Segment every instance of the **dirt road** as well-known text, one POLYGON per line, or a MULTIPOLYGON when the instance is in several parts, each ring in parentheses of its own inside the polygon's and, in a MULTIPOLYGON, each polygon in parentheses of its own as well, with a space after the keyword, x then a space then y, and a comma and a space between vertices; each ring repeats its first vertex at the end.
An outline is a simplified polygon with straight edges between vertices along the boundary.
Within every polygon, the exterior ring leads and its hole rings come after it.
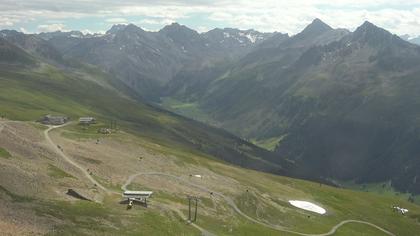
MULTIPOLYGON (((71 123, 65 123, 67 124, 56 126, 48 126, 49 128, 44 131, 44 135, 50 147, 58 154, 67 162, 80 170, 89 181, 94 184, 108 194, 112 193, 120 195, 121 193, 116 192, 108 189, 95 180, 86 170, 86 169, 74 161, 61 150, 56 143, 55 144, 49 135, 49 132, 54 129, 63 127, 70 124, 71 123)), ((191 223, 191 225, 199 230, 203 236, 213 236, 215 235, 211 233, 197 225, 193 223, 191 223)), ((174 210, 181 218, 185 219, 185 216, 178 210, 171 209, 174 210)), ((130 183, 128 183, 123 186, 123 190, 126 190, 126 188, 129 184, 130 183)), ((132 177, 130 181, 131 184, 131 182, 134 177, 132 177)), ((4 126, 0 126, 1 130, 4 126)))
MULTIPOLYGON (((128 185, 130 185, 133 180, 139 176, 146 175, 155 175, 164 176, 184 183, 190 186, 200 190, 208 193, 212 193, 214 196, 218 196, 225 200, 238 214, 252 222, 259 224, 272 229, 293 234, 304 236, 328 236, 332 235, 341 227, 347 224, 353 223, 364 224, 368 225, 377 229, 381 231, 390 236, 394 236, 396 235, 376 225, 369 222, 358 220, 345 220, 332 227, 330 231, 326 233, 322 234, 308 234, 289 230, 282 226, 268 224, 257 220, 243 213, 235 203, 233 199, 219 192, 211 190, 205 187, 188 181, 177 176, 165 173, 157 172, 141 172, 129 176, 124 184, 121 188, 126 192, 128 185)), ((88 173, 84 167, 75 162, 62 151, 52 140, 49 135, 50 131, 57 128, 63 127, 69 124, 69 123, 63 125, 57 126, 51 126, 46 130, 44 132, 45 137, 50 147, 66 161, 70 164, 79 169, 85 176, 88 180, 104 191, 108 194, 113 193, 120 194, 110 190, 105 187, 98 182, 88 173)), ((199 230, 203 235, 208 236, 212 236, 213 234, 207 231, 192 222, 191 225, 199 230)), ((181 217, 185 218, 182 213, 176 210, 176 211, 181 217)), ((3 128, 0 123, 0 133, 3 128)))
POLYGON ((94 179, 88 172, 85 168, 74 161, 68 156, 65 154, 63 150, 59 148, 59 146, 55 143, 53 141, 49 135, 49 132, 54 129, 60 128, 70 124, 70 122, 63 125, 55 126, 48 126, 49 128, 44 131, 44 135, 47 141, 47 142, 51 148, 53 150, 61 157, 67 162, 75 167, 80 170, 81 173, 92 183, 100 189, 107 193, 108 194, 112 192, 108 190, 108 189, 94 179))
POLYGON ((369 222, 358 220, 345 220, 332 227, 330 231, 326 233, 320 234, 309 234, 293 231, 286 228, 282 226, 268 224, 257 220, 249 216, 242 212, 233 200, 233 199, 219 192, 211 190, 205 187, 188 181, 177 176, 165 173, 157 172, 143 172, 130 175, 122 187, 123 190, 125 191, 132 181, 139 176, 146 175, 153 175, 164 176, 186 184, 197 189, 208 193, 212 193, 214 196, 218 196, 225 200, 238 214, 252 222, 256 223, 275 230, 303 236, 329 236, 335 234, 338 229, 344 225, 352 223, 365 224, 375 228, 383 232, 388 235, 392 236, 396 236, 396 235, 376 225, 369 222))

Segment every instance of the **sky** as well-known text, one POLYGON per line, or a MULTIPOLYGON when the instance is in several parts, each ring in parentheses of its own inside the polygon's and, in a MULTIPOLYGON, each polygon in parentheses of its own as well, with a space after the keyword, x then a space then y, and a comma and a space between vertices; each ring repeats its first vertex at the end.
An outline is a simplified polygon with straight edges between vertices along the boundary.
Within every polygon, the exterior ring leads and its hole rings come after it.
POLYGON ((396 34, 401 35, 407 34, 412 37, 420 35, 420 0, 310 0, 214 0, 69 0, 0 0, 0 29, 15 29, 27 33, 35 33, 39 32, 79 30, 85 33, 103 33, 115 24, 122 24, 133 23, 146 30, 158 30, 165 25, 175 22, 185 25, 200 32, 204 32, 217 27, 222 28, 228 27, 244 29, 253 29, 265 32, 280 32, 292 35, 298 33, 316 17, 335 28, 345 28, 353 30, 367 20, 396 34))

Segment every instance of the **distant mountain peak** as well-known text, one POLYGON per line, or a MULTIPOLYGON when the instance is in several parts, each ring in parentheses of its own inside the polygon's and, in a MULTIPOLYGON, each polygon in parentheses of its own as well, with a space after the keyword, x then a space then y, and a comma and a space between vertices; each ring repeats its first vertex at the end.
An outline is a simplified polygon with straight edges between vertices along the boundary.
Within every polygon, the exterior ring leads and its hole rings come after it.
POLYGON ((321 31, 325 31, 332 30, 332 27, 331 27, 327 24, 318 18, 316 18, 303 30, 315 29, 321 31))
POLYGON ((174 22, 169 25, 167 25, 160 30, 161 33, 176 32, 184 32, 189 33, 198 34, 195 30, 191 29, 188 27, 184 25, 182 25, 176 22, 174 22))
POLYGON ((173 24, 167 25, 158 32, 180 43, 183 42, 192 40, 196 38, 200 37, 199 33, 196 31, 184 25, 174 22, 173 24))
POLYGON ((331 30, 331 27, 320 19, 319 18, 315 18, 311 23, 310 25, 321 25, 327 27, 325 28, 330 28, 331 30))
POLYGON ((356 31, 371 30, 383 30, 383 29, 379 27, 368 21, 365 21, 362 25, 357 28, 356 31))
POLYGON ((242 47, 246 45, 258 44, 273 35, 272 33, 262 33, 257 31, 253 29, 242 30, 234 28, 216 28, 202 34, 205 38, 217 44, 223 44, 232 46, 235 45, 242 47))
POLYGON ((114 34, 123 29, 127 27, 127 25, 125 24, 115 24, 117 25, 113 25, 106 33, 107 34, 114 34))
POLYGON ((126 31, 144 31, 143 29, 134 24, 129 24, 123 29, 126 31))
POLYGON ((173 22, 168 26, 177 27, 181 27, 181 25, 177 22, 173 22))
POLYGON ((176 22, 174 22, 170 24, 165 26, 161 29, 161 31, 165 29, 174 29, 185 28, 189 28, 176 22))
POLYGON ((391 42, 394 37, 394 35, 384 29, 379 27, 368 21, 366 21, 354 31, 353 35, 353 39, 356 40, 367 42, 373 44, 379 45, 386 42, 391 42))
POLYGON ((328 31, 332 30, 334 29, 327 24, 320 20, 321 19, 316 18, 307 26, 306 26, 302 32, 298 34, 301 37, 312 36, 316 36, 328 31))
POLYGON ((116 34, 121 32, 130 33, 143 32, 145 31, 141 28, 131 23, 129 24, 120 24, 114 25, 105 33, 108 34, 116 34))

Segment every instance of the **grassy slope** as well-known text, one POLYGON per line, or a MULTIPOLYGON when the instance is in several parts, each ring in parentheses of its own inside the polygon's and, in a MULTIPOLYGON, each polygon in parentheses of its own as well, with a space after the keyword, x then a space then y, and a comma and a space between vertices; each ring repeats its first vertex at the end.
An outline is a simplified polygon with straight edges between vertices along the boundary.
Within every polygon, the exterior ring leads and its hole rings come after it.
POLYGON ((118 125, 129 129, 133 132, 138 131, 143 136, 153 140, 171 145, 181 146, 186 149, 197 149, 236 164, 277 172, 281 171, 278 167, 273 168, 271 164, 261 161, 260 157, 271 154, 255 146, 233 136, 224 131, 215 129, 199 123, 150 106, 143 103, 134 101, 120 95, 114 90, 100 86, 109 82, 107 78, 99 73, 94 73, 90 70, 86 69, 74 72, 63 71, 52 66, 43 64, 42 66, 31 69, 24 69, 20 67, 6 66, 0 66, 0 114, 10 119, 21 120, 36 120, 46 114, 65 114, 76 120, 79 116, 94 116, 105 122, 111 119, 118 120, 118 125))
MULTIPOLYGON (((420 207, 410 203, 396 196, 383 196, 375 194, 336 188, 307 181, 299 180, 252 171, 214 161, 202 154, 193 153, 187 150, 163 146, 157 147, 152 143, 143 139, 132 138, 141 145, 155 152, 177 157, 183 166, 187 163, 200 167, 204 166, 210 170, 223 176, 234 179, 242 190, 239 194, 227 194, 232 197, 243 212, 259 220, 286 226, 291 229, 302 232, 311 233, 320 233, 327 232, 334 225, 343 220, 352 219, 365 220, 383 227, 398 235, 415 235, 420 229, 420 207), (325 216, 320 216, 302 211, 292 207, 286 202, 292 199, 298 199, 316 202, 326 208, 329 213, 325 216), (410 213, 406 216, 402 216, 393 212, 390 207, 394 205, 410 208, 410 213), (247 193, 245 189, 251 190, 247 193)), ((221 202, 219 206, 215 206, 209 198, 201 198, 200 205, 201 212, 216 210, 219 217, 209 217, 200 213, 198 224, 206 229, 219 235, 287 235, 250 222, 242 217, 234 214, 234 217, 229 217, 232 213, 230 208, 225 202, 221 202)), ((356 224, 348 224, 340 229, 337 235, 384 235, 373 228, 356 224)), ((185 198, 172 195, 162 188, 157 193, 152 202, 163 202, 167 201, 185 204, 185 198)), ((138 185, 145 189, 152 188, 146 184, 138 185)), ((70 127, 70 131, 77 132, 74 128, 70 127)), ((127 137, 115 137, 123 140, 127 137)))
MULTIPOLYGON (((191 118, 195 120, 216 126, 221 126, 213 119, 201 109, 199 104, 196 102, 183 102, 174 98, 169 97, 161 98, 161 102, 159 105, 166 109, 174 112, 183 116, 191 118)), ((269 151, 274 151, 277 146, 281 141, 285 137, 283 136, 279 137, 274 137, 259 139, 251 139, 250 141, 257 146, 265 149, 269 151)))
POLYGON ((338 183, 342 186, 349 189, 366 192, 370 192, 379 194, 383 196, 393 196, 398 197, 404 200, 408 200, 411 196, 412 198, 414 203, 419 204, 420 206, 420 196, 416 195, 414 196, 408 193, 403 193, 399 192, 394 188, 392 187, 390 182, 379 183, 361 184, 357 184, 353 182, 346 182, 342 183, 338 183))
POLYGON ((200 110, 199 105, 196 103, 185 103, 177 100, 173 98, 162 98, 161 101, 161 106, 166 109, 172 111, 176 113, 193 119, 199 121, 210 124, 215 124, 215 122, 210 119, 207 114, 200 110))
MULTIPOLYGON (((237 183, 237 187, 242 190, 236 194, 230 193, 224 193, 233 198, 243 212, 259 220, 285 226, 293 230, 309 233, 323 233, 342 220, 351 219, 366 220, 385 228, 398 235, 415 235, 420 229, 420 207, 409 203, 401 198, 394 196, 385 197, 375 194, 335 188, 311 182, 272 175, 240 168, 212 160, 205 155, 182 149, 177 146, 168 147, 158 146, 153 142, 143 138, 134 136, 127 136, 120 133, 108 137, 112 139, 117 139, 124 143, 129 140, 154 152, 177 157, 181 169, 186 165, 193 165, 199 167, 204 167, 228 179, 234 179, 237 183), (296 209, 286 202, 291 199, 299 199, 312 201, 322 205, 328 212, 327 216, 320 216, 296 209), (393 204, 408 208, 411 212, 406 216, 402 216, 393 212, 390 208, 393 204), (249 192, 244 191, 249 188, 249 192)), ((195 229, 186 225, 177 215, 169 211, 163 211, 157 206, 164 203, 186 205, 184 196, 173 195, 164 188, 157 191, 151 202, 154 206, 146 210, 142 208, 136 207, 131 211, 126 211, 124 206, 118 205, 119 197, 108 196, 102 205, 91 202, 78 202, 48 201, 40 199, 30 199, 8 192, 4 188, 0 193, 4 192, 12 198, 15 204, 35 210, 38 216, 51 216, 62 221, 50 235, 90 235, 94 234, 115 235, 136 235, 140 234, 155 235, 199 235, 195 229)), ((198 225, 218 235, 293 235, 283 233, 252 223, 232 212, 232 208, 222 201, 215 205, 209 197, 202 197, 200 202, 199 209, 198 225), (209 216, 208 213, 214 211, 218 213, 209 216)), ((350 224, 340 228, 336 235, 384 235, 371 227, 355 224, 350 224)), ((72 132, 70 139, 91 142, 93 138, 85 135, 90 133, 74 126, 66 128, 66 132, 72 132)), ((144 189, 156 190, 156 186, 147 182, 140 184, 133 183, 130 187, 140 186, 144 189)), ((106 186, 110 185, 103 177, 99 176, 106 186)))
POLYGON ((50 164, 48 167, 48 175, 51 177, 60 179, 61 178, 75 178, 75 177, 71 175, 66 172, 55 166, 50 164))
MULTIPOLYGON (((227 178, 231 178, 237 181, 243 193, 231 196, 243 212, 255 218, 275 224, 284 225, 294 230, 309 233, 320 233, 327 232, 334 225, 343 220, 352 219, 365 220, 383 227, 399 235, 415 235, 420 228, 420 207, 410 203, 396 195, 383 196, 379 194, 355 191, 327 186, 307 181, 272 175, 240 168, 213 161, 205 155, 174 147, 158 146, 143 139, 134 140, 150 150, 170 156, 175 156, 179 159, 181 167, 187 163, 206 168, 227 178), (317 202, 327 209, 328 216, 320 216, 295 209, 286 202, 292 199, 307 200, 317 202), (403 216, 395 213, 390 209, 393 204, 411 209, 409 215, 403 216), (248 194, 245 189, 251 190, 248 194), (311 218, 307 218, 309 214, 311 218)), ((231 215, 231 209, 225 202, 216 208, 220 218, 209 217, 201 215, 198 224, 206 229, 221 235, 286 235, 270 229, 251 223, 242 217, 237 216, 226 219, 222 216, 231 215)), ((376 230, 362 225, 350 224, 343 227, 336 235, 355 235, 365 233, 369 235, 383 235, 376 230)), ((155 201, 163 199, 175 202, 185 202, 185 198, 172 196, 164 190, 160 190, 155 201)), ((201 208, 214 208, 210 200, 201 198, 201 208)), ((150 189, 147 184, 141 188, 150 189)), ((70 131, 77 132, 74 128, 70 127, 70 131)), ((126 137, 117 137, 123 140, 126 137)))
POLYGON ((0 186, 0 197, 5 198, 12 202, 17 208, 33 210, 37 217, 47 217, 50 219, 59 219, 61 223, 51 222, 52 229, 46 235, 144 235, 168 235, 172 233, 179 235, 197 235, 198 231, 191 227, 189 227, 177 217, 169 213, 163 214, 156 211, 148 211, 142 210, 133 212, 127 212, 124 207, 118 206, 109 203, 110 199, 103 204, 84 201, 71 202, 63 201, 57 201, 29 198, 12 193, 0 186))
MULTIPOLYGON (((280 221, 296 230, 308 232, 319 233, 326 232, 330 226, 346 219, 362 219, 383 226, 398 235, 414 235, 418 232, 419 222, 418 211, 420 208, 406 201, 394 196, 390 197, 385 197, 377 194, 367 193, 335 188, 301 180, 296 180, 278 176, 273 176, 249 171, 245 177, 229 169, 222 168, 218 169, 226 176, 233 176, 243 184, 248 184, 258 189, 263 193, 268 193, 271 199, 281 206, 287 205, 283 198, 308 200, 317 202, 326 208, 329 214, 326 218, 307 213, 299 214, 290 210, 285 214, 273 207, 266 207, 264 211, 259 211, 258 215, 265 215, 264 218, 273 223, 280 221), (409 208, 413 211, 408 217, 401 216, 392 212, 391 205, 397 205, 409 208), (308 215, 312 215, 310 219, 306 218, 308 215)), ((263 204, 249 204, 243 211, 254 212, 254 217, 257 217, 257 208, 263 204)), ((239 196, 236 200, 246 206, 246 196, 239 196)), ((343 228, 350 228, 354 230, 365 228, 357 225, 349 225, 343 228)), ((256 194, 260 198, 264 198, 262 195, 256 194)))
POLYGON ((277 146, 281 141, 284 136, 280 137, 274 137, 266 139, 259 140, 253 139, 252 138, 251 142, 260 147, 265 148, 265 149, 270 151, 274 151, 277 146))

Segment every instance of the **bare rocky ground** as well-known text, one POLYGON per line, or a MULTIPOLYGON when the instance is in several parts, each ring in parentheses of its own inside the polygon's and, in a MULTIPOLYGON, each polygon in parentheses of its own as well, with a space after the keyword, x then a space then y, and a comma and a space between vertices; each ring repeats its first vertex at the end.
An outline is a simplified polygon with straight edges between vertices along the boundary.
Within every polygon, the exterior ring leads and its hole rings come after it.
MULTIPOLYGON (((98 145, 95 139, 81 140, 69 139, 62 135, 63 130, 52 131, 51 137, 60 145, 64 146, 64 152, 89 170, 93 175, 98 177, 110 187, 120 188, 130 175, 138 173, 153 172, 157 172, 168 173, 188 180, 194 182, 202 184, 212 189, 224 192, 235 193, 240 185, 240 183, 234 180, 217 174, 205 168, 198 165, 181 162, 176 156, 162 154, 146 148, 142 146, 142 140, 132 135, 120 131, 118 135, 114 136, 101 138, 98 145), (193 177, 200 174, 202 178, 193 177)), ((139 176, 134 182, 142 183, 150 188, 159 188, 164 189, 169 192, 185 193, 187 191, 194 191, 194 189, 165 177, 157 176, 139 176)), ((202 191, 195 193, 199 195, 202 191)))
MULTIPOLYGON (((240 185, 237 181, 218 175, 207 169, 194 164, 181 162, 177 157, 160 153, 143 146, 142 140, 129 134, 121 132, 114 136, 101 138, 99 143, 94 139, 75 139, 67 138, 63 129, 51 131, 50 137, 62 148, 63 152, 91 173, 94 178, 109 189, 115 192, 121 192, 121 187, 126 181, 129 176, 137 173, 156 172, 169 173, 191 182, 199 184, 218 191, 229 193, 235 193, 240 185), (193 177, 200 174, 202 178, 193 177)), ((14 194, 31 198, 71 201, 78 201, 65 193, 71 188, 91 199, 102 201, 106 195, 84 178, 82 173, 76 168, 60 158, 46 142, 42 133, 46 127, 33 123, 0 120, 0 146, 8 151, 13 157, 0 160, 0 186, 14 194), (58 178, 51 176, 49 169, 51 165, 55 166, 73 177, 58 178)), ((43 234, 52 230, 54 220, 44 216, 40 217, 32 210, 30 202, 17 202, 5 195, 0 199, 2 207, 0 209, 0 229, 7 235, 34 235, 43 234)), ((210 206, 201 214, 217 216, 217 207, 223 200, 216 196, 212 196, 210 192, 204 192, 180 182, 164 176, 146 176, 135 177, 132 183, 128 187, 134 188, 144 188, 159 192, 164 191, 166 196, 179 196, 183 200, 188 195, 211 199, 214 207, 210 206)), ((153 204, 149 207, 168 215, 168 210, 173 211, 186 210, 186 204, 174 201, 164 201, 159 204, 153 204)), ((226 207, 225 211, 231 211, 226 207)), ((115 195, 114 199, 119 199, 115 195)))
MULTIPOLYGON (((126 181, 129 176, 141 173, 167 173, 192 183, 203 186, 208 189, 233 195, 243 192, 246 188, 237 181, 231 178, 217 174, 204 167, 198 163, 189 163, 181 160, 177 157, 156 151, 160 149, 159 144, 144 143, 144 141, 135 136, 121 131, 117 134, 113 136, 100 138, 99 144, 96 139, 72 139, 66 138, 65 130, 54 130, 50 135, 55 142, 64 147, 64 152, 91 172, 99 181, 112 190, 120 191, 121 187, 126 181), (201 178, 193 176, 200 174, 201 178)), ((165 176, 155 175, 141 175, 133 179, 132 184, 127 187, 133 190, 145 189, 152 190, 156 192, 162 192, 166 195, 176 196, 185 201, 187 195, 191 195, 208 200, 213 203, 200 212, 215 217, 219 217, 220 210, 226 213, 224 217, 231 217, 234 213, 229 206, 225 204, 224 200, 208 191, 203 191, 192 186, 165 176)), ((165 201, 166 207, 163 211, 171 208, 174 212, 180 209, 187 210, 185 202, 181 204, 174 201, 165 201)), ((158 204, 152 204, 151 207, 158 207, 158 204)))
POLYGON ((80 180, 73 178, 64 178, 60 179, 54 178, 48 175, 50 165, 53 165, 72 175, 77 176, 77 170, 73 167, 62 161, 46 144, 40 129, 33 125, 27 123, 4 121, 4 127, 0 136, 0 140, 1 146, 11 153, 12 157, 1 161, 0 164, 0 183, 3 187, 16 194, 27 196, 35 196, 50 199, 69 199, 63 193, 70 187, 81 188, 85 188, 86 184, 84 180, 80 180))
POLYGON ((31 208, 31 203, 30 199, 35 198, 74 201, 74 199, 65 194, 68 188, 84 189, 90 192, 86 184, 83 179, 71 178, 54 178, 49 175, 49 169, 51 165, 55 166, 72 175, 77 176, 76 170, 71 166, 63 162, 57 156, 46 144, 39 126, 35 124, 0 120, 0 146, 9 152, 12 157, 8 158, 1 158, 0 163, 0 186, 4 189, 16 196, 24 196, 28 199, 16 199, 6 194, 2 193, 3 197, 0 197, 0 227, 2 234, 9 235, 36 235, 43 234, 51 229, 52 224, 54 220, 46 217, 39 217, 31 208))
MULTIPOLYGON (((313 228, 322 227, 318 232, 324 232, 346 224, 348 219, 340 216, 341 206, 323 205, 324 199, 335 193, 341 199, 347 195, 334 188, 320 187, 316 184, 273 176, 228 165, 186 152, 171 149, 122 131, 109 135, 88 134, 87 138, 78 131, 81 127, 73 125, 51 130, 49 136, 53 143, 60 146, 61 155, 57 153, 57 147, 46 141, 44 134, 47 127, 34 123, 0 120, 0 147, 10 153, 11 157, 0 157, 0 234, 11 235, 40 235, 53 232, 57 227, 66 226, 71 228, 79 223, 64 217, 56 217, 43 209, 42 214, 36 211, 41 207, 54 210, 49 203, 79 203, 81 201, 66 194, 70 188, 103 206, 105 216, 89 219, 97 224, 120 230, 136 221, 158 214, 170 222, 177 222, 184 226, 188 207, 186 200, 187 195, 200 197, 200 217, 211 220, 207 225, 202 223, 193 226, 206 235, 207 230, 214 231, 222 227, 226 234, 245 226, 261 227, 253 231, 273 235, 285 235, 283 225, 293 225, 304 222, 311 223, 313 228), (120 204, 122 187, 126 185, 129 190, 151 190, 155 192, 148 208, 127 212, 125 204, 120 204), (301 199, 311 201, 315 199, 306 187, 322 193, 322 197, 315 198, 329 211, 323 219, 316 216, 308 218, 306 212, 290 207, 287 201, 291 199, 301 199), (105 187, 107 191, 103 191, 92 183, 96 182, 105 187), (64 158, 70 158, 81 170, 64 158), (321 220, 321 224, 313 223, 313 219, 321 220), (241 205, 241 209, 234 203, 235 199, 241 205), (122 217, 120 222, 114 220, 122 217)), ((351 214, 362 218, 364 199, 358 193, 351 199, 358 199, 357 214, 351 214)), ((394 219, 405 225, 412 225, 416 218, 402 219, 387 214, 388 219, 394 219)), ((391 203, 382 203, 381 207, 369 209, 374 211, 387 207, 391 203)), ((382 226, 389 225, 370 217, 373 222, 382 226)), ((417 207, 410 205, 415 215, 417 207)), ((87 234, 91 233, 88 227, 83 229, 87 234)), ((382 210, 375 215, 390 212, 382 210)), ((303 230, 295 227, 298 232, 303 230)), ((365 195, 370 198, 374 196, 365 195)))

